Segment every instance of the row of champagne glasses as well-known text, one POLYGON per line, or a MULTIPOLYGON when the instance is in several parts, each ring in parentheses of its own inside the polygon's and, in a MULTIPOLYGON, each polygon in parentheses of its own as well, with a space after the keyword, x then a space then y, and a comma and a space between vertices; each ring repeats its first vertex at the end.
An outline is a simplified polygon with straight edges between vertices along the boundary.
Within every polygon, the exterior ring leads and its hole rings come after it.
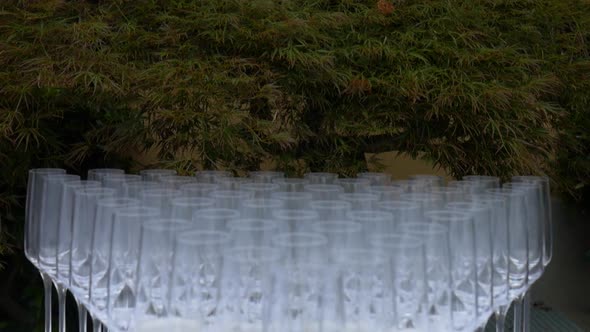
MULTIPOLYGON (((116 169, 91 169, 87 181, 58 169, 38 169, 30 171, 27 201, 26 256, 40 269, 46 289, 46 304, 50 304, 51 282, 57 287, 60 307, 59 332, 65 332, 65 293, 68 289, 79 303, 80 330, 85 332, 87 308, 93 318, 95 331, 100 331, 103 323, 112 331, 158 331, 176 324, 180 330, 211 331, 345 331, 468 331, 482 328, 494 311, 498 317, 498 330, 502 331, 504 314, 511 301, 523 301, 527 290, 540 276, 551 257, 551 226, 548 179, 541 177, 514 177, 512 182, 503 184, 495 177, 473 176, 444 184, 444 179, 434 176, 414 176, 410 180, 393 181, 383 173, 360 173, 357 178, 341 179, 333 173, 308 173, 303 179, 285 178, 282 172, 251 172, 250 178, 236 178, 224 171, 202 171, 191 177, 175 175, 171 170, 146 170, 135 176, 116 169)), ((517 329, 527 330, 526 310, 516 316, 517 329)), ((51 331, 50 315, 46 320, 46 331, 51 331)))

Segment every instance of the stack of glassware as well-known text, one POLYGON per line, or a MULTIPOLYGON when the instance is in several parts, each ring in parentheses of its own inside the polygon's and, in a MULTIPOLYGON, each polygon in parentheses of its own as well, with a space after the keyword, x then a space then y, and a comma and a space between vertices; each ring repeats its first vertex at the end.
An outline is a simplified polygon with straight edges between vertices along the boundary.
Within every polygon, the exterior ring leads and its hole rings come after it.
POLYGON ((527 289, 540 277, 551 258, 552 249, 549 180, 543 177, 516 176, 507 184, 492 176, 468 176, 448 183, 440 176, 416 175, 407 180, 394 181, 385 173, 361 173, 355 178, 340 178, 334 173, 308 173, 302 178, 286 178, 282 172, 251 172, 247 178, 234 177, 226 171, 200 171, 194 176, 178 176, 173 170, 151 169, 134 176, 118 169, 93 169, 85 181, 60 169, 32 169, 29 174, 25 244, 27 258, 40 270, 46 290, 46 332, 51 332, 51 286, 55 285, 59 299, 59 332, 65 332, 65 292, 71 292, 79 305, 79 331, 86 331, 88 312, 94 331, 110 331, 299 332, 472 331, 482 329, 491 316, 495 314, 498 332, 503 330, 505 313, 512 302, 516 302, 515 330, 528 331, 527 289))

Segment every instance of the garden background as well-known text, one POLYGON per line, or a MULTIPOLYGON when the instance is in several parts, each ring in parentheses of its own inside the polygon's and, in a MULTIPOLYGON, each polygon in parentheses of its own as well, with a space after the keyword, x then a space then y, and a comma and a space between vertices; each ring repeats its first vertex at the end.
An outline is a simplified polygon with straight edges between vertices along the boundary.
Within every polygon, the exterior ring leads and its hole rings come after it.
POLYGON ((556 195, 574 203, 573 209, 584 210, 588 205, 590 182, 590 6, 589 0, 137 0, 5 0, 0 3, 0 249, 0 331, 39 331, 41 308, 41 281, 22 253, 23 210, 27 170, 36 167, 64 167, 76 173, 103 166, 124 168, 132 172, 145 167, 168 167, 187 175, 198 169, 229 169, 239 174, 262 167, 282 169, 292 176, 309 171, 333 171, 347 177, 370 167, 376 171, 390 163, 383 153, 394 151, 406 159, 420 159, 454 177, 470 174, 489 174, 507 178, 514 174, 549 174, 556 195))

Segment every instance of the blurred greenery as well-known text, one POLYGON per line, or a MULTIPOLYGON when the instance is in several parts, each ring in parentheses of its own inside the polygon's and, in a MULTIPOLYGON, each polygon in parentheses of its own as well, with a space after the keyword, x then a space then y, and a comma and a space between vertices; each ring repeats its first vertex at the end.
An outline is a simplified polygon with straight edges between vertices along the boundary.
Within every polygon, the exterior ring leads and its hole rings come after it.
POLYGON ((506 178, 514 174, 547 174, 553 178, 556 191, 578 200, 587 198, 590 185, 590 113, 590 59, 589 55, 590 3, 586 0, 248 0, 79 0, 5 0, 0 3, 0 212, 2 219, 1 260, 5 265, 0 277, 7 290, 0 295, 0 331, 30 331, 38 325, 40 281, 22 255, 23 199, 28 168, 58 166, 82 173, 90 167, 117 166, 132 170, 143 167, 134 156, 155 150, 159 164, 187 173, 202 168, 222 168, 237 171, 257 169, 264 160, 295 175, 308 170, 325 170, 350 175, 367 168, 364 153, 396 150, 414 157, 421 155, 456 176, 472 173, 491 174, 506 178), (6 303, 14 304, 21 312, 6 310, 6 303))

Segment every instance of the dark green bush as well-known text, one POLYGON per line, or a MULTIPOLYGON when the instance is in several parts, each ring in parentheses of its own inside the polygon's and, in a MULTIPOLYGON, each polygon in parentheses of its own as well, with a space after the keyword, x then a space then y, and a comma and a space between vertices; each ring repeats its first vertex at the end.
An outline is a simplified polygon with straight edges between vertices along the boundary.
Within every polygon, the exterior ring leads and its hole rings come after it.
POLYGON ((332 0, 135 0, 5 0, 0 3, 0 204, 7 243, 19 252, 24 186, 27 168, 58 165, 80 172, 91 166, 114 164, 131 169, 142 167, 130 160, 130 153, 155 149, 162 164, 187 172, 199 168, 254 169, 267 160, 294 174, 308 169, 337 171, 347 176, 367 167, 363 153, 396 150, 416 157, 419 153, 456 176, 471 173, 495 174, 504 177, 517 173, 545 173, 552 176, 560 190, 580 197, 589 184, 588 140, 590 85, 589 35, 590 31, 590 3, 582 0, 452 0, 448 1, 332 0))

